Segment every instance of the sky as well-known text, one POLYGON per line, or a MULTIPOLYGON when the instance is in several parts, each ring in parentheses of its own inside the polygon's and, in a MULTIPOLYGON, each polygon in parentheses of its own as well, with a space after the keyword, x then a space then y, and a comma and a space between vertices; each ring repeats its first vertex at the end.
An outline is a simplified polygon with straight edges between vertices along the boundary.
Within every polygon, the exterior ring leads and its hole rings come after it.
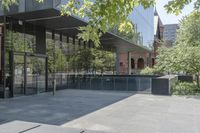
POLYGON ((159 16, 160 16, 163 23, 164 24, 177 24, 182 17, 188 15, 193 9, 193 3, 190 4, 186 6, 185 7, 180 15, 177 16, 172 14, 167 14, 166 10, 164 9, 164 5, 168 3, 168 1, 171 1, 169 0, 157 0, 156 8, 158 12, 159 16))

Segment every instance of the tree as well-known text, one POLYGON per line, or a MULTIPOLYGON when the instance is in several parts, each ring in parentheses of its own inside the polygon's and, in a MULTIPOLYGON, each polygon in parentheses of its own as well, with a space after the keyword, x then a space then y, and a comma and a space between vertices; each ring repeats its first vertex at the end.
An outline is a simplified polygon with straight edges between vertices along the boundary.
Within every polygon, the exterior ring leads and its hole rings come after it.
POLYGON ((118 25, 111 27, 113 28, 109 29, 109 31, 123 38, 124 39, 125 39, 131 42, 136 44, 140 44, 140 42, 139 42, 141 37, 139 32, 137 32, 135 31, 133 22, 131 22, 131 24, 133 28, 130 32, 121 31, 121 33, 118 28, 119 26, 120 25, 116 26, 118 25))
MULTIPOLYGON (((129 31, 130 33, 133 28, 131 24, 131 23, 128 18, 129 18, 130 13, 132 13, 133 9, 139 5, 141 5, 145 8, 147 8, 154 5, 156 0, 69 0, 65 3, 67 4, 62 5, 61 11, 61 15, 74 15, 88 20, 88 25, 84 27, 80 27, 80 31, 82 31, 82 32, 78 34, 78 37, 83 39, 86 41, 92 40, 97 46, 100 44, 99 38, 103 35, 102 34, 106 32, 115 25, 119 25, 118 29, 121 33, 123 31, 128 33, 129 31)), ((171 0, 165 7, 168 12, 171 13, 179 14, 184 7, 186 5, 192 2, 191 0, 171 0)), ((0 3, 3 7, 7 9, 12 5, 17 3, 17 0, 1 0, 0 3)), ((195 9, 199 11, 200 0, 194 0, 195 2, 195 9)), ((35 0, 39 2, 41 2, 46 0, 35 0)))
POLYGON ((48 39, 47 42, 47 47, 48 63, 48 71, 51 73, 55 71, 56 72, 60 72, 65 71, 67 64, 68 63, 67 58, 64 52, 60 47, 56 45, 54 41, 50 39, 48 39))
POLYGON ((69 67, 75 70, 73 71, 77 70, 79 72, 83 72, 83 71, 87 73, 91 70, 91 71, 96 72, 104 73, 106 71, 113 71, 113 70, 115 66, 115 58, 113 53, 112 52, 104 51, 100 49, 94 48, 81 48, 83 49, 79 49, 77 53, 70 56, 69 61, 70 59, 69 63, 71 66, 69 67))
POLYGON ((199 35, 200 37, 200 24, 199 26, 200 19, 200 15, 198 11, 195 11, 188 16, 183 19, 180 24, 180 28, 178 31, 177 37, 176 46, 169 48, 163 47, 159 49, 158 54, 159 52, 156 62, 158 63, 155 65, 155 69, 159 70, 165 73, 177 73, 182 72, 191 74, 196 76, 196 79, 198 87, 200 87, 199 83, 200 67, 200 40, 199 35))
POLYGON ((185 72, 192 74, 196 76, 197 86, 200 87, 199 81, 200 69, 200 54, 199 50, 200 52, 200 48, 198 45, 197 47, 195 46, 191 47, 181 47, 182 50, 181 53, 183 61, 182 62, 182 66, 185 66, 183 67, 182 67, 185 72))
POLYGON ((72 55, 71 57, 70 55, 70 63, 68 64, 71 64, 71 68, 75 70, 73 71, 77 70, 79 72, 83 71, 87 72, 91 69, 93 65, 93 61, 95 57, 93 49, 85 48, 81 49, 79 49, 77 53, 72 55))
POLYGON ((182 45, 191 46, 200 46, 200 12, 196 11, 194 12, 193 12, 189 15, 182 19, 182 21, 180 23, 180 28, 177 32, 177 36, 176 45, 180 45, 184 46, 182 45))

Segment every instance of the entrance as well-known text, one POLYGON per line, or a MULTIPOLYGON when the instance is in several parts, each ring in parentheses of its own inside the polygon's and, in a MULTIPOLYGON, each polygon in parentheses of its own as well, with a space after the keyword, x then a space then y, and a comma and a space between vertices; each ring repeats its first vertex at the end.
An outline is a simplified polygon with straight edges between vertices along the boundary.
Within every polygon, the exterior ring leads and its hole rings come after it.
POLYGON ((11 66, 11 95, 12 97, 16 96, 25 95, 30 95, 39 93, 44 92, 47 90, 48 83, 47 60, 47 56, 45 55, 28 53, 12 52, 10 54, 11 63, 13 63, 9 66, 11 66))

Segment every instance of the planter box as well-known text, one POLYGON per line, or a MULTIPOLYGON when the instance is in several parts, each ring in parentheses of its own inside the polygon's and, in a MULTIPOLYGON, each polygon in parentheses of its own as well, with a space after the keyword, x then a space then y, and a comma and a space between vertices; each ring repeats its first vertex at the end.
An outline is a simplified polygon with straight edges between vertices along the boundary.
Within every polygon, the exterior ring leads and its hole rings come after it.
POLYGON ((156 78, 153 78, 152 81, 152 94, 159 95, 171 95, 172 86, 178 81, 178 76, 176 75, 168 75, 160 77, 156 78))

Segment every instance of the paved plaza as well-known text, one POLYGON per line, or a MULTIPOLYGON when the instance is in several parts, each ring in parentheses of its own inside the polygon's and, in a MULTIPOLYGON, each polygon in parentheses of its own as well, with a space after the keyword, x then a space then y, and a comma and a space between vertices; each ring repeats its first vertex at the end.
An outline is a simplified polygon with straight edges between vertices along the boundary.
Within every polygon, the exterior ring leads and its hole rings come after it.
POLYGON ((200 99, 196 98, 190 98, 170 96, 157 96, 141 94, 137 94, 118 102, 112 105, 82 117, 73 121, 67 123, 63 125, 64 127, 79 128, 83 128, 92 130, 109 132, 114 133, 200 133, 200 125, 199 127, 200 119, 200 99))
POLYGON ((146 94, 136 94, 129 92, 99 91, 66 90, 58 91, 54 97, 49 93, 39 94, 41 95, 19 97, 12 99, 0 100, 0 118, 1 122, 18 120, 41 123, 45 124, 60 125, 65 128, 82 129, 86 130, 99 131, 110 133, 200 133, 200 99, 196 97, 157 96, 146 94))
POLYGON ((32 122, 48 124, 57 125, 61 125, 67 122, 75 119, 95 111, 124 99, 134 94, 131 93, 107 91, 94 91, 74 90, 60 90, 62 91, 57 91, 55 96, 52 96, 52 93, 44 93, 37 95, 25 96, 8 99, 0 99, 0 124, 9 121, 18 120, 32 122))

